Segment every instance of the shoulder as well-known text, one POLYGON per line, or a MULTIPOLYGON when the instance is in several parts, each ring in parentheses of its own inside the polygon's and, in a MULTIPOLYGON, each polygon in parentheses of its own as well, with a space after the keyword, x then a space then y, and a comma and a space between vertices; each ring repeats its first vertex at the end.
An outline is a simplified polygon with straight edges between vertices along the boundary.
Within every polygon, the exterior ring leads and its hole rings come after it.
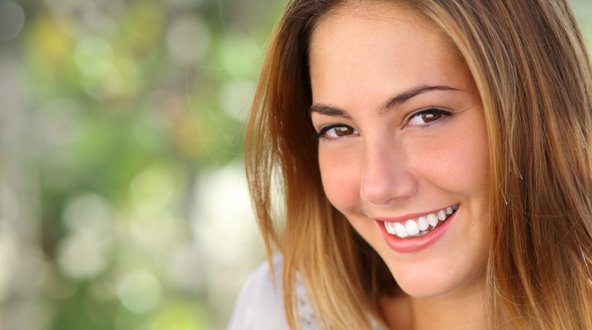
MULTIPOLYGON (((281 276, 282 276, 283 257, 276 255, 271 262, 275 275, 274 279, 269 263, 265 262, 254 271, 245 283, 238 296, 227 330, 289 330, 285 316, 281 276)), ((319 330, 318 324, 315 319, 313 310, 299 274, 297 273, 295 287, 296 302, 298 306, 300 327, 304 330, 319 330)), ((372 329, 381 329, 377 321, 371 320, 373 325, 372 329)))
POLYGON ((280 255, 273 258, 272 264, 275 274, 275 281, 268 263, 266 262, 257 268, 245 283, 239 294, 228 326, 228 330, 244 330, 248 329, 275 330, 288 329, 284 313, 281 277, 281 272, 283 261, 280 255))

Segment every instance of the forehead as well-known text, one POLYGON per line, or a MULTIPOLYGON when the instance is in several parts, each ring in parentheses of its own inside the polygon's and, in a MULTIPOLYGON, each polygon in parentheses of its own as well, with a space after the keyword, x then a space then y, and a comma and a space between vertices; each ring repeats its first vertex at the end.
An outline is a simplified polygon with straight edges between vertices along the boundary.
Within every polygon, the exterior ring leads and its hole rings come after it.
POLYGON ((322 18, 313 31, 309 53, 311 80, 314 100, 316 96, 345 97, 355 99, 362 99, 370 97, 369 91, 378 96, 381 91, 386 94, 412 86, 445 84, 452 77, 469 90, 470 78, 464 62, 451 40, 428 19, 407 7, 379 2, 358 2, 336 8, 322 18), (352 90, 348 95, 332 95, 344 90, 352 90))
POLYGON ((450 39, 431 21, 417 10, 409 5, 403 4, 396 4, 386 1, 350 1, 336 6, 320 17, 313 29, 311 37, 311 44, 309 48, 312 52, 318 47, 318 36, 324 32, 339 30, 344 30, 344 25, 355 25, 355 30, 371 31, 378 25, 386 25, 391 27, 393 32, 400 34, 404 34, 412 31, 416 37, 418 33, 428 41, 437 43, 447 48, 457 55, 456 48, 450 39))
POLYGON ((319 21, 321 22, 328 18, 345 17, 347 16, 371 20, 396 20, 402 18, 412 20, 426 25, 430 25, 427 19, 416 9, 410 5, 405 3, 399 3, 383 0, 378 0, 374 1, 368 0, 352 0, 340 3, 334 6, 323 15, 319 21))

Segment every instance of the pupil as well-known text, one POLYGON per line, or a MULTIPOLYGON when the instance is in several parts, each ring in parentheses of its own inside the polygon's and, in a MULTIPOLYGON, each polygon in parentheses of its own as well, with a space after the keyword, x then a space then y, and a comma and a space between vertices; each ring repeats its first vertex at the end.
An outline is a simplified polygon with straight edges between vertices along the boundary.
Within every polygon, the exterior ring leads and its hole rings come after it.
POLYGON ((344 136, 349 134, 351 130, 351 128, 345 127, 338 127, 336 130, 336 135, 340 136, 344 136))
POLYGON ((425 122, 429 122, 438 119, 440 116, 440 114, 436 113, 428 113, 423 115, 423 119, 425 122))

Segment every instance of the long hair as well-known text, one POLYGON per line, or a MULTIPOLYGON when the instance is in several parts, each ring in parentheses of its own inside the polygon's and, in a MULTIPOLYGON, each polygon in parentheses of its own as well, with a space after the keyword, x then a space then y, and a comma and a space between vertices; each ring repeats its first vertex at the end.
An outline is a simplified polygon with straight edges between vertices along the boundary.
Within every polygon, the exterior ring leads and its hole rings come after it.
MULTIPOLYGON (((489 144, 491 240, 487 268, 487 308, 491 328, 548 329, 592 329, 592 77, 588 55, 567 0, 379 0, 389 3, 406 5, 431 22, 447 35, 463 58, 472 74, 483 104, 489 144)), ((268 256, 275 245, 285 257, 282 277, 287 320, 292 328, 299 328, 295 289, 296 278, 299 273, 310 297, 320 326, 327 329, 370 328, 369 315, 382 323, 379 301, 381 296, 396 293, 399 288, 377 253, 357 235, 344 217, 330 205, 323 192, 317 158, 317 147, 308 111, 312 101, 308 65, 308 54, 311 35, 320 19, 330 11, 349 2, 345 0, 292 0, 276 28, 262 73, 247 127, 245 162, 252 197, 268 256)))

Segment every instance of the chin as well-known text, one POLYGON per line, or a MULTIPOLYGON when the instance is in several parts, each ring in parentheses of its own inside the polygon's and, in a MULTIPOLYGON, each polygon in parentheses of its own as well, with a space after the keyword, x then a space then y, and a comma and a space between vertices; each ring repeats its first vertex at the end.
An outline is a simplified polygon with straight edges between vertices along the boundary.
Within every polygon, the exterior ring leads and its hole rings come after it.
POLYGON ((460 264, 456 266, 450 265, 442 265, 439 267, 430 267, 427 265, 412 265, 392 267, 387 263, 392 275, 403 292, 411 297, 428 299, 442 297, 459 294, 469 294, 476 288, 485 283, 485 274, 472 273, 470 269, 463 268, 460 264), (464 271, 454 271, 459 269, 464 271))
POLYGON ((455 285, 450 284, 445 282, 435 282, 433 281, 429 283, 422 281, 421 282, 413 279, 405 280, 398 280, 396 279, 399 286, 403 292, 412 297, 417 298, 435 298, 447 295, 454 291, 455 285))

